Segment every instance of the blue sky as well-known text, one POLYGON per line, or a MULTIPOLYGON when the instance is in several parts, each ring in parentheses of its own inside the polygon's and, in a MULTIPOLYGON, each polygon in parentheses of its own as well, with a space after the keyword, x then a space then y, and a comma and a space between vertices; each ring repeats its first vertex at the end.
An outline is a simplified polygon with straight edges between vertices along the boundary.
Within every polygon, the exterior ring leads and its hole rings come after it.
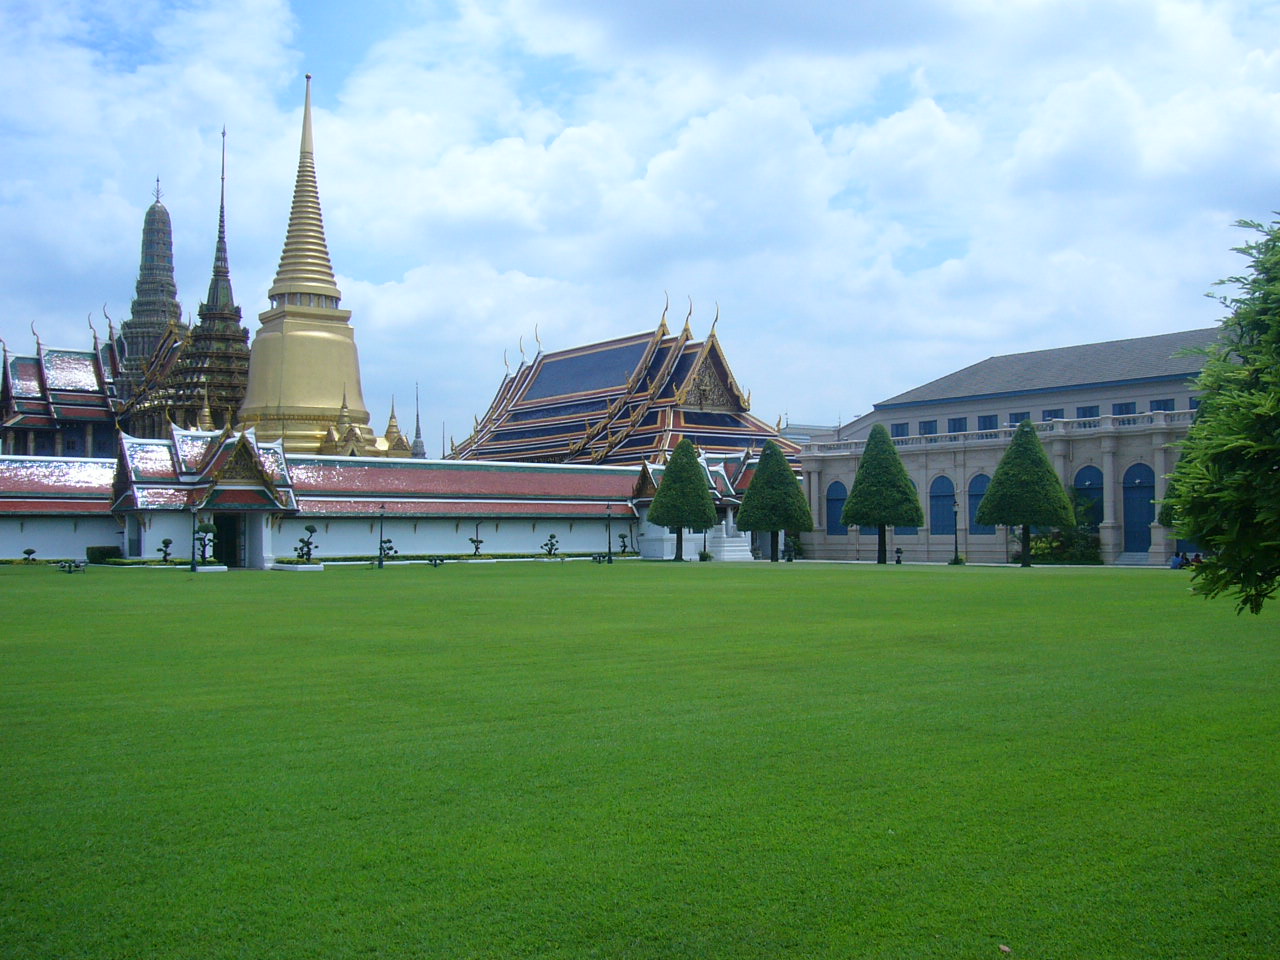
POLYGON ((82 346, 89 338, 86 315, 126 318, 137 272, 141 222, 158 174, 174 224, 178 296, 193 317, 208 284, 217 218, 219 130, 228 126, 228 233, 234 289, 253 332, 278 260, 292 190, 305 71, 314 76, 316 160, 330 250, 361 352, 366 402, 381 430, 394 394, 403 426, 420 382, 425 434, 464 436, 503 376, 502 355, 533 354, 535 326, 546 350, 654 328, 668 293, 676 326, 693 300, 693 331, 705 335, 719 304, 719 336, 760 417, 832 424, 913 386, 994 354, 1207 326, 1220 311, 1203 293, 1239 268, 1237 218, 1267 219, 1280 205, 1280 17, 1274 4, 1185 0, 911 0, 887 4, 574 0, 366 0, 360 4, 238 0, 0 0, 0 290, 0 334, 13 350, 30 350, 32 322, 47 345, 82 346))

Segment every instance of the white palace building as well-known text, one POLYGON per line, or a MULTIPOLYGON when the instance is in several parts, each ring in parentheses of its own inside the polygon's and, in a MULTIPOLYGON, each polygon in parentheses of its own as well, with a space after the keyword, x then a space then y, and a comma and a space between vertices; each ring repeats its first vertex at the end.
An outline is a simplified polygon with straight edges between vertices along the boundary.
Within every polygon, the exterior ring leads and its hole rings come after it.
POLYGON ((872 426, 885 424, 922 499, 925 526, 891 530, 889 547, 908 561, 946 561, 956 548, 968 561, 1005 562, 1015 545, 1009 530, 976 524, 976 510, 1018 423, 1029 419, 1036 423, 1046 450, 1065 487, 1092 502, 1091 518, 1098 526, 1104 563, 1162 564, 1178 547, 1171 533, 1156 523, 1157 505, 1178 456, 1176 443, 1186 435, 1198 402, 1193 383, 1204 362, 1195 351, 1216 341, 1217 327, 1168 334, 992 357, 876 404, 871 412, 839 427, 833 439, 805 444, 800 459, 816 530, 805 538, 805 556, 830 559, 871 559, 876 555, 876 529, 846 528, 839 519, 872 426))

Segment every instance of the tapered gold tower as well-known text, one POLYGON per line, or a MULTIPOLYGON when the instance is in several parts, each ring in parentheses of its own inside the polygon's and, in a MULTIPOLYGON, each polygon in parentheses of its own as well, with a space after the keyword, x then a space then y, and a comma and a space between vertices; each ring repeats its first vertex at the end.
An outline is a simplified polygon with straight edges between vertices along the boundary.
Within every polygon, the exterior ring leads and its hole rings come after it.
POLYGON ((327 248, 315 173, 311 118, 310 77, 308 73, 298 169, 288 229, 275 281, 267 294, 272 306, 258 316, 261 324, 252 344, 246 395, 240 410, 241 427, 254 427, 260 440, 282 439, 288 452, 317 453, 327 432, 343 412, 370 448, 374 440, 362 394, 358 356, 349 311, 340 309, 341 294, 336 283, 327 248))

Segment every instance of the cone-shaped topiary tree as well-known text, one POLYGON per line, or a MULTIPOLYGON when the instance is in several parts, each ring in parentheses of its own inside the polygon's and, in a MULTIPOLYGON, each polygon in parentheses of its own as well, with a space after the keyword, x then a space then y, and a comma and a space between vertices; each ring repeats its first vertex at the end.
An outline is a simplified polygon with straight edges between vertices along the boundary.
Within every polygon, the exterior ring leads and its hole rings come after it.
POLYGON ((877 563, 887 564, 886 526, 918 526, 923 524, 923 514, 916 491, 884 426, 878 423, 873 427, 866 443, 854 482, 842 512, 841 521, 844 525, 876 526, 878 534, 877 563))
POLYGON ((648 522, 667 528, 676 534, 675 560, 683 561, 683 532, 685 527, 699 533, 710 528, 717 522, 714 501, 711 494, 706 473, 699 462, 694 444, 686 438, 680 441, 667 463, 647 516, 648 522))
POLYGON ((978 524, 987 525, 1021 526, 1021 566, 1031 567, 1031 526, 1064 528, 1072 525, 1074 516, 1068 497, 1044 450, 1033 424, 1025 419, 1019 426, 995 471, 975 517, 978 524))
POLYGON ((1235 249, 1251 259, 1249 273, 1220 282, 1239 288, 1239 296, 1218 298, 1232 313, 1222 321, 1218 347, 1211 351, 1196 384, 1203 397, 1165 496, 1179 535, 1208 550, 1204 561, 1193 570, 1193 589, 1208 597, 1234 592, 1240 612, 1247 609, 1256 615, 1280 587, 1280 305, 1280 220, 1268 225, 1242 221, 1237 225, 1257 231, 1261 238, 1235 249))
POLYGON ((757 468, 742 502, 737 519, 737 528, 749 531, 770 531, 770 561, 778 562, 778 531, 805 532, 812 530, 812 517, 806 498, 793 470, 778 446, 772 441, 768 441, 763 448, 757 468))

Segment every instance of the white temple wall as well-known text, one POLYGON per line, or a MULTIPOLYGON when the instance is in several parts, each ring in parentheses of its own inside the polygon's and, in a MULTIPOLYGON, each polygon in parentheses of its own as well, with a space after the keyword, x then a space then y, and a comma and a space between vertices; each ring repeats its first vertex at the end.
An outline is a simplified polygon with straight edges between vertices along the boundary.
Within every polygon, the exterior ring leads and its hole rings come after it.
MULTIPOLYGON (((559 553, 603 553, 607 551, 606 531, 612 527, 614 553, 619 551, 617 534, 628 530, 627 521, 621 518, 609 524, 604 519, 524 518, 485 519, 480 521, 466 518, 456 519, 387 517, 382 520, 382 536, 392 540, 392 545, 400 555, 416 554, 467 555, 473 553, 472 536, 481 539, 480 552, 484 554, 533 554, 539 552, 551 533, 556 533, 559 553)), ((379 540, 379 518, 310 518, 303 516, 281 521, 271 529, 270 545, 275 557, 292 558, 308 524, 316 526, 314 559, 322 563, 326 557, 377 555, 379 540)))
POLYGON ((0 518, 0 558, 22 558, 24 549, 36 549, 35 557, 42 560, 59 559, 84 559, 87 546, 123 546, 122 530, 114 517, 33 516, 22 518, 0 518))

